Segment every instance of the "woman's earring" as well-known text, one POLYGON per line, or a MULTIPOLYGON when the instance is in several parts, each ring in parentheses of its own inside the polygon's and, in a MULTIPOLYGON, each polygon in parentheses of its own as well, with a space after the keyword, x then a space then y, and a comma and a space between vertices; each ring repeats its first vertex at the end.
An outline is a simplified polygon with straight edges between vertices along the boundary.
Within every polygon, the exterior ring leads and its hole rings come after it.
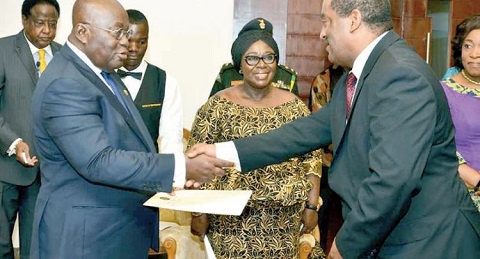
POLYGON ((243 74, 243 72, 240 68, 239 73, 239 74, 243 74))

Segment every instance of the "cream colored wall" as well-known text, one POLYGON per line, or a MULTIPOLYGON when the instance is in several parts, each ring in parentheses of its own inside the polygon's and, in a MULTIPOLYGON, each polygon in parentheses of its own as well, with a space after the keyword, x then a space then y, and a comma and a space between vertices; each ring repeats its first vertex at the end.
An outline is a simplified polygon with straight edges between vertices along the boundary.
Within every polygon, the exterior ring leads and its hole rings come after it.
MULTIPOLYGON (((118 0, 127 9, 137 9, 145 14, 150 23, 149 48, 145 58, 150 62, 164 69, 176 79, 182 92, 184 112, 184 128, 190 128, 197 110, 207 99, 216 76, 222 64, 230 61, 230 50, 233 32, 233 0, 180 0, 170 1, 148 0, 118 0)), ((0 21, 0 37, 16 34, 21 30, 21 0, 1 0, 0 21)), ((71 20, 72 6, 76 0, 57 0, 60 5, 61 13, 57 33, 56 41, 63 44, 71 29, 71 20)), ((14 236, 14 246, 18 248, 18 233, 16 230, 14 236)))
MULTIPOLYGON (((233 0, 177 0, 173 1, 153 0, 118 0, 127 9, 137 9, 145 14, 150 24, 150 34, 149 47, 146 58, 150 62, 161 67, 177 79, 182 93, 184 105, 184 128, 190 128, 197 110, 206 100, 218 72, 222 64, 230 61, 230 50, 233 32, 233 0)), ((0 37, 18 33, 21 28, 21 0, 1 0, 0 21, 0 37)), ((63 44, 71 28, 71 13, 74 0, 57 0, 60 4, 61 12, 56 41, 63 44)))

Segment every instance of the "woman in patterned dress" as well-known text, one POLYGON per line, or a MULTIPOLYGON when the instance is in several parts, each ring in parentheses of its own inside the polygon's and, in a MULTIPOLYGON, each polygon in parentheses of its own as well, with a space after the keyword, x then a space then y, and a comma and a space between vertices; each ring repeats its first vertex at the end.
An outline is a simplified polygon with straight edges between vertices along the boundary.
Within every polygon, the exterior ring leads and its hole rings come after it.
POLYGON ((447 97, 455 129, 455 138, 459 160, 459 175, 469 190, 472 199, 480 213, 480 158, 479 154, 480 150, 480 118, 479 114, 480 108, 480 15, 475 15, 467 18, 456 27, 456 34, 452 42, 452 50, 455 63, 455 66, 459 68, 460 72, 441 81, 444 90, 447 97))
MULTIPOLYGON (((224 177, 217 178, 201 188, 212 190, 252 190, 253 194, 246 207, 240 216, 192 214, 192 233, 201 237, 207 234, 217 258, 297 258, 300 234, 312 231, 317 224, 317 213, 321 168, 321 157, 317 150, 306 155, 288 160, 289 161, 244 173, 229 168, 224 177)), ((228 88, 211 97, 198 111, 190 135, 189 146, 202 142, 212 143, 227 141, 270 131, 297 118, 308 115, 309 111, 305 104, 293 94, 272 86, 272 81, 277 67, 278 55, 278 47, 271 35, 261 30, 242 32, 232 45, 231 54, 237 70, 244 76, 242 84, 228 88)), ((323 251, 317 245, 311 258, 324 258, 323 251)), ((265 21, 260 19, 259 23, 265 21)))

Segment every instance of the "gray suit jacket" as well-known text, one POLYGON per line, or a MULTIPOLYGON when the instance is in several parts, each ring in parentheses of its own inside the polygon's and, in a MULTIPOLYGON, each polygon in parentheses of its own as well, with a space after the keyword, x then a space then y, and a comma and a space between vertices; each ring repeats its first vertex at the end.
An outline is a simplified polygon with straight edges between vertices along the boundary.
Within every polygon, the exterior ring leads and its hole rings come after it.
POLYGON ((345 123, 345 75, 338 81, 331 103, 308 117, 301 118, 271 133, 235 141, 243 170, 248 171, 317 149, 330 143, 334 145, 334 160, 329 171, 329 185, 342 199, 344 223, 336 236, 337 245, 344 258, 361 258, 369 255, 372 250, 376 250, 381 258, 478 258, 480 254, 480 217, 457 173, 458 164, 455 153, 454 132, 447 102, 438 80, 426 63, 394 32, 389 32, 377 45, 369 57, 359 79, 348 124, 345 123))
MULTIPOLYGON (((51 62, 39 81, 33 97, 32 106, 34 118, 34 132, 39 157, 42 161, 41 168, 42 183, 36 204, 32 238, 31 258, 146 258, 149 246, 158 249, 158 210, 143 206, 144 202, 156 191, 170 192, 173 184, 174 158, 173 154, 157 154, 152 140, 130 96, 122 96, 131 114, 126 112, 122 105, 100 78, 65 44, 51 62)), ((119 77, 113 72, 111 77, 121 89, 120 93, 125 93, 126 89, 119 77)))
MULTIPOLYGON (((31 184, 36 178, 38 171, 38 166, 31 168, 25 167, 16 160, 15 156, 9 157, 5 152, 16 138, 22 138, 29 146, 31 155, 36 155, 33 139, 31 109, 31 101, 38 77, 32 54, 22 29, 20 33, 0 39, 0 169, 0 181, 23 186, 31 184)), ((52 42, 51 47, 54 54, 62 46, 57 43, 52 42)))

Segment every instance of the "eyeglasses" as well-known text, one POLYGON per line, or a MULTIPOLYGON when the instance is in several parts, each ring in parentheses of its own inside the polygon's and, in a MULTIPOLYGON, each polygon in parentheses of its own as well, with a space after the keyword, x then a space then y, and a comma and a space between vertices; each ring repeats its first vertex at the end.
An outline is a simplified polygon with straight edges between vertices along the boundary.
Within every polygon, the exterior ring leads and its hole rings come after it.
POLYGON ((271 64, 275 62, 277 58, 277 55, 272 53, 271 53, 260 56, 249 55, 244 58, 247 64, 251 66, 253 66, 257 65, 260 61, 261 60, 266 64, 271 64))
POLYGON ((114 29, 116 30, 102 28, 92 24, 84 23, 90 25, 98 29, 109 32, 113 36, 118 40, 119 40, 124 36, 126 36, 127 39, 130 39, 133 33, 134 32, 130 29, 126 30, 122 28, 114 29))

